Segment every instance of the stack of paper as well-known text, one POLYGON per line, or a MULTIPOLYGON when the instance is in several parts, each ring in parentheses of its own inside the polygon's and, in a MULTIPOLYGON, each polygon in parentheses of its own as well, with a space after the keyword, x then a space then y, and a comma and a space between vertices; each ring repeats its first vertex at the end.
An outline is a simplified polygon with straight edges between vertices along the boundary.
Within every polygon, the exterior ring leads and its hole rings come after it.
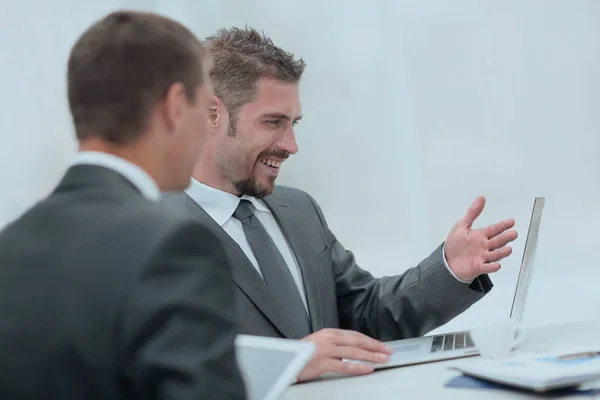
POLYGON ((564 349, 551 352, 521 354, 503 358, 490 359, 480 358, 452 367, 467 375, 507 385, 540 392, 561 388, 579 385, 586 382, 600 380, 600 353, 598 349, 582 348, 572 348, 568 349, 564 349))

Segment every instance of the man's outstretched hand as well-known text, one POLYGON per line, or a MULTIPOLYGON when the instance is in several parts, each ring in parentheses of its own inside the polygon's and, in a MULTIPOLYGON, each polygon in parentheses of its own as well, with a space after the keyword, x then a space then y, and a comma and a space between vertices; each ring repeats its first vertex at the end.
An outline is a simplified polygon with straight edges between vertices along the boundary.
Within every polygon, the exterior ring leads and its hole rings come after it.
POLYGON ((500 269, 500 261, 511 254, 512 249, 507 245, 517 238, 517 232, 511 229, 516 222, 512 219, 507 219, 480 229, 472 229, 473 224, 485 207, 485 198, 479 196, 471 206, 464 217, 454 225, 445 242, 445 254, 449 267, 457 278, 464 281, 471 281, 480 275, 495 272, 500 269))

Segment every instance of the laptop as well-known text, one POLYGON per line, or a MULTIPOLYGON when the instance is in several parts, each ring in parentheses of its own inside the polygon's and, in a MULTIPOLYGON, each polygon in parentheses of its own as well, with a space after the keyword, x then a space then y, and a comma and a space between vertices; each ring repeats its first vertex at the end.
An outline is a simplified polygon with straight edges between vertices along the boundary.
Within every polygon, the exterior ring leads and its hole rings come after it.
POLYGON ((279 398, 289 385, 295 382, 297 376, 312 356, 315 348, 314 343, 294 340, 244 335, 237 335, 235 341, 237 361, 243 377, 246 388, 248 400, 274 400, 279 398))
MULTIPOLYGON (((390 357, 389 363, 377 364, 352 360, 346 360, 350 362, 355 362, 372 365, 375 369, 379 369, 466 357, 480 355, 470 336, 468 330, 443 334, 386 342, 395 351, 390 357)), ((535 198, 523 254, 521 265, 510 314, 510 318, 517 323, 521 322, 532 271, 532 261, 534 257, 537 245, 540 224, 545 201, 544 197, 535 198)))

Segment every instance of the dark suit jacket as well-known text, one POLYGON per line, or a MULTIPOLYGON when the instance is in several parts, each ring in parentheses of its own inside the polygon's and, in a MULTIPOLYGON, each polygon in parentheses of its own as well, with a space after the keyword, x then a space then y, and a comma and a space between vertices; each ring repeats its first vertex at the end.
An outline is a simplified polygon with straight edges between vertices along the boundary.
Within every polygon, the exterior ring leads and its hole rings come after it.
MULTIPOLYGON (((465 310, 485 295, 493 286, 487 275, 480 276, 469 286, 458 281, 450 273, 444 264, 441 246, 417 266, 400 275, 377 279, 357 265, 353 254, 344 248, 328 227, 322 211, 312 197, 300 190, 277 186, 272 195, 266 197, 264 201, 273 213, 296 257, 302 274, 313 332, 325 328, 338 328, 355 330, 384 341, 420 336, 444 324, 465 310)), ((167 193, 163 198, 163 204, 170 209, 183 209, 217 234, 226 243, 227 254, 233 266, 233 275, 237 288, 238 315, 241 321, 243 333, 275 337, 300 338, 271 295, 263 280, 241 249, 217 223, 185 193, 167 193)))
POLYGON ((234 286, 231 280, 231 269, 219 239, 202 225, 147 200, 123 176, 102 167, 82 165, 71 167, 55 191, 13 223, 6 227, 0 235, 0 399, 87 399, 243 399, 245 390, 235 359, 234 340, 238 328, 235 322, 234 286))

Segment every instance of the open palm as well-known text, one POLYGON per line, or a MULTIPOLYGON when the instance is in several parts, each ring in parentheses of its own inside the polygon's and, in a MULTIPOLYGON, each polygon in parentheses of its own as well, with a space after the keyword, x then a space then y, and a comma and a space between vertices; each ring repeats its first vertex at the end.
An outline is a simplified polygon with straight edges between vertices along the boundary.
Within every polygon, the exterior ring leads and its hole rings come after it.
POLYGON ((454 225, 445 242, 445 255, 450 268, 457 278, 468 282, 482 274, 497 272, 500 268, 500 261, 511 254, 512 249, 507 245, 517 238, 517 231, 508 229, 513 227, 515 223, 513 219, 507 219, 480 229, 472 229, 473 224, 482 212, 485 205, 485 198, 479 196, 471 206, 464 217, 454 225))

